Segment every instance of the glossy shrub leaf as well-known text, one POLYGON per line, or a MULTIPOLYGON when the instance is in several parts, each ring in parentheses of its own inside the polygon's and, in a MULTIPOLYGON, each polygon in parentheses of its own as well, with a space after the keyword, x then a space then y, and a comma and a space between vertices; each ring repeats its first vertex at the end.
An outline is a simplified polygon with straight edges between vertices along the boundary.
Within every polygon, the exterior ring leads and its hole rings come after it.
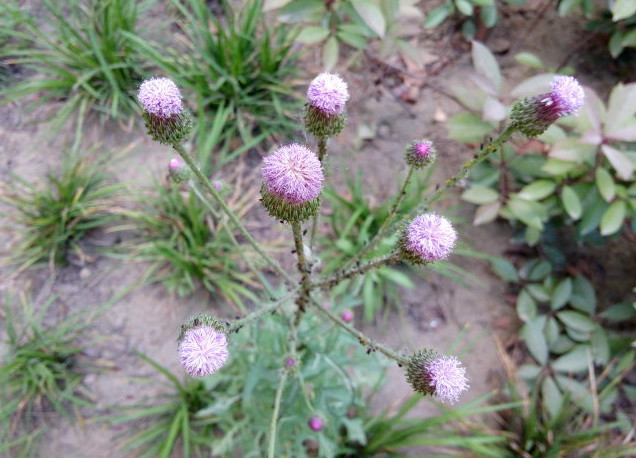
POLYGON ((356 12, 362 19, 366 25, 380 37, 384 36, 386 29, 386 22, 381 10, 377 5, 368 0, 350 0, 352 5, 356 12))
POLYGON ((473 223, 475 225, 485 224, 494 221, 499 213, 499 210, 501 206, 500 202, 495 202, 488 204, 479 206, 476 210, 474 218, 473 223))
POLYGON ((547 261, 540 261, 531 269, 528 276, 528 280, 533 281, 538 281, 542 280, 548 276, 552 271, 552 265, 547 261))
POLYGON ((600 194, 606 202, 611 202, 615 196, 616 192, 615 185, 612 177, 607 170, 599 167, 595 172, 595 178, 596 184, 600 194))
POLYGON ((596 294, 593 286, 587 278, 581 275, 577 275, 574 280, 573 285, 573 291, 569 302, 574 308, 592 315, 595 312, 597 304, 596 294))
POLYGON ((518 98, 530 96, 534 96, 538 94, 546 93, 550 91, 550 84, 554 78, 555 74, 553 73, 543 73, 545 74, 540 74, 527 79, 511 90, 510 96, 518 98))
POLYGON ((325 6, 324 2, 317 0, 293 0, 284 6, 279 13, 278 18, 281 22, 288 23, 294 23, 304 21, 312 22, 317 21, 325 14, 325 6))
POLYGON ((515 59, 519 64, 524 65, 531 68, 543 68, 544 65, 540 58, 534 54, 527 52, 522 52, 515 55, 515 59))
POLYGON ((551 352, 558 354, 563 354, 571 350, 575 345, 573 341, 565 335, 560 334, 555 341, 550 344, 549 348, 551 352))
POLYGON ((524 364, 518 369, 517 374, 520 377, 527 380, 531 380, 536 379, 539 375, 542 369, 542 367, 536 365, 530 364, 524 364))
POLYGON ((617 0, 612 4, 611 8, 612 16, 612 21, 616 22, 629 17, 636 13, 636 2, 633 0, 617 0))
POLYGON ((460 113, 450 118, 448 125, 449 137, 455 140, 465 143, 478 143, 488 134, 494 130, 495 126, 492 124, 482 120, 479 116, 468 113, 460 113))
POLYGON ((455 0, 455 4, 457 8, 463 15, 467 16, 471 16, 473 13, 473 5, 467 0, 455 0))
POLYGON ((621 321, 633 319, 636 317, 636 308, 633 304, 626 302, 614 304, 602 312, 600 315, 603 319, 620 322, 621 321))
POLYGON ((330 70, 334 68, 337 62, 339 54, 339 45, 337 40, 335 36, 331 36, 326 42, 323 48, 323 62, 326 70, 330 70))
POLYGON ((619 83, 612 89, 608 103, 607 111, 604 122, 605 126, 607 126, 608 134, 611 134, 613 130, 618 130, 630 122, 636 113, 636 83, 625 84, 619 83))
POLYGON ((517 271, 514 265, 509 261, 505 259, 501 258, 496 258, 491 260, 491 267, 496 275, 497 275, 502 279, 508 282, 519 282, 519 277, 517 271))
POLYGON ((563 401, 563 394, 562 394, 553 378, 548 376, 544 378, 541 387, 542 400, 543 408, 549 413, 551 418, 557 417, 561 409, 563 401))
POLYGON ((521 290, 517 297, 516 306, 517 313, 520 319, 525 322, 536 316, 537 310, 537 306, 534 300, 525 290, 521 290))
POLYGON ((543 331, 545 323, 545 316, 535 316, 527 322, 524 325, 521 330, 521 335, 529 351, 534 358, 543 365, 547 364, 548 356, 548 348, 543 331))
POLYGON ((570 393, 570 400, 580 406, 588 412, 593 412, 594 408, 594 402, 589 387, 571 378, 561 375, 557 375, 555 378, 559 386, 566 391, 570 393))
POLYGON ((431 28, 435 27, 443 22, 448 16, 451 12, 451 9, 448 4, 444 4, 432 10, 426 17, 424 21, 424 28, 431 28))
POLYGON ((525 186, 519 191, 517 195, 522 199, 535 201, 540 200, 552 194, 556 187, 556 183, 554 181, 546 179, 538 180, 525 186))
POLYGON ((544 333, 549 347, 551 347, 558 339, 560 335, 560 328, 558 323, 556 319, 552 317, 549 317, 546 322, 544 329, 544 333))
POLYGON ((470 203, 479 205, 488 204, 497 201, 499 197, 499 193, 491 188, 483 186, 475 185, 477 186, 472 186, 462 193, 461 199, 466 201, 470 203))
POLYGON ((538 203, 521 199, 513 195, 510 199, 507 206, 516 218, 526 225, 542 231, 543 225, 543 221, 545 217, 545 211, 542 206, 538 203))
POLYGON ((590 161, 596 154, 596 146, 594 145, 583 143, 580 139, 571 137, 558 140, 551 146, 548 154, 550 158, 558 159, 578 163, 582 163, 586 161, 590 161))
POLYGON ((541 170, 551 175, 556 176, 564 175, 576 169, 578 165, 574 162, 560 159, 553 158, 549 158, 547 162, 542 166, 541 170))
POLYGON ((561 192, 561 200, 563 204, 564 208, 569 216, 574 220, 578 220, 581 216, 583 211, 581 201, 577 193, 569 186, 565 185, 561 192))
POLYGON ((577 345, 572 350, 556 359, 551 363, 551 367, 556 371, 568 373, 578 373, 587 371, 591 355, 590 352, 590 347, 587 345, 577 345))
POLYGON ((550 296, 543 286, 535 283, 527 284, 524 289, 528 291, 533 298, 540 302, 547 302, 550 300, 550 296))
POLYGON ((489 121, 503 121, 506 117, 506 107, 500 102, 496 98, 489 96, 485 100, 482 112, 482 116, 484 120, 489 121))
POLYGON ((595 323, 587 316, 579 312, 567 310, 568 311, 563 311, 556 314, 557 317, 565 326, 584 333, 589 333, 595 328, 595 323))
POLYGON ((323 27, 310 26, 302 29, 296 38, 296 42, 297 41, 304 44, 314 44, 324 40, 329 36, 329 30, 323 27))
POLYGON ((495 57, 489 49, 484 45, 477 41, 473 41, 472 46, 472 58, 473 64, 477 72, 487 78, 492 84, 497 92, 498 94, 501 89, 501 83, 502 79, 500 69, 495 57))
POLYGON ((633 174, 635 167, 634 163, 622 152, 608 145, 601 145, 601 149, 615 170, 618 177, 624 180, 630 180, 633 174))
POLYGON ((550 304, 552 310, 557 310, 563 307, 569 300, 571 296, 573 287, 572 286, 572 279, 568 277, 562 280, 556 287, 552 293, 550 304))
POLYGON ((592 355, 596 364, 606 365, 609 361, 610 357, 610 350, 608 334, 602 326, 597 325, 591 335, 591 347, 592 355))
POLYGON ((627 209, 625 201, 619 200, 611 204, 607 209, 601 218, 600 227, 601 235, 606 236, 616 233, 621 227, 625 218, 627 209))

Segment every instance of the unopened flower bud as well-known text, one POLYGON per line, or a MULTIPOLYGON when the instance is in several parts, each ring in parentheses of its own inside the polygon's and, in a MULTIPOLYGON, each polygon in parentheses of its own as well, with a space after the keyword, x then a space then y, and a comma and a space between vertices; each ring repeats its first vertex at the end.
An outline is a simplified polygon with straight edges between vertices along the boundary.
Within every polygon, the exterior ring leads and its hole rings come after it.
POLYGON ((436 157, 436 150, 431 141, 418 139, 411 142, 407 147, 405 152, 406 156, 406 163, 410 166, 416 168, 423 168, 435 161, 436 157))
POLYGON ((576 115, 579 109, 584 105, 584 93, 582 88, 575 78, 568 76, 556 76, 550 85, 551 91, 545 94, 521 99, 514 104, 511 111, 511 127, 529 137, 536 137, 546 131, 559 117, 569 115, 576 115))
POLYGON ((304 146, 297 144, 292 144, 279 148, 263 160, 262 170, 263 184, 261 188, 262 201, 270 215, 280 220, 288 222, 304 222, 318 211, 324 176, 322 166, 316 155, 304 146))
POLYGON ((317 137, 324 138, 334 137, 340 134, 344 127, 346 119, 344 113, 345 109, 345 105, 349 97, 347 85, 341 77, 337 75, 328 73, 322 73, 312 80, 307 91, 307 98, 308 102, 305 114, 305 125, 308 131, 317 137))
POLYGON ((180 158, 174 158, 169 161, 168 167, 168 175, 170 180, 176 183, 180 183, 188 180, 191 176, 192 172, 185 162, 180 158))
POLYGON ((322 417, 318 415, 314 415, 308 419, 308 425, 312 430, 317 432, 322 430, 324 427, 325 423, 322 417))
POLYGON ((287 368, 291 368, 295 367, 296 363, 296 362, 293 357, 292 359, 291 357, 286 359, 285 364, 287 368))
POLYGON ((341 314, 341 318, 344 322, 349 323, 353 321, 354 317, 353 311, 349 310, 344 310, 341 314))
POLYGON ((188 135, 192 128, 192 120, 189 111, 183 107, 179 89, 173 81, 167 78, 154 78, 142 82, 138 92, 138 98, 144 110, 143 114, 148 132, 154 140, 164 144, 172 145, 180 142, 188 135))
POLYGON ((227 328, 216 319, 205 313, 192 318, 182 325, 178 340, 178 351, 181 364, 186 372, 193 377, 201 377, 215 373, 225 365, 229 355, 227 347, 227 328))
POLYGON ((466 371, 459 360, 453 356, 442 356, 433 351, 428 350, 424 350, 410 357, 406 365, 406 379, 415 391, 427 395, 436 396, 442 403, 453 404, 458 400, 460 394, 468 389, 469 385, 465 375, 466 371))
POLYGON ((402 259, 414 264, 418 264, 438 261, 446 258, 452 251, 457 239, 457 235, 452 225, 445 217, 432 213, 426 213, 415 217, 402 234, 398 242, 398 248, 402 259))

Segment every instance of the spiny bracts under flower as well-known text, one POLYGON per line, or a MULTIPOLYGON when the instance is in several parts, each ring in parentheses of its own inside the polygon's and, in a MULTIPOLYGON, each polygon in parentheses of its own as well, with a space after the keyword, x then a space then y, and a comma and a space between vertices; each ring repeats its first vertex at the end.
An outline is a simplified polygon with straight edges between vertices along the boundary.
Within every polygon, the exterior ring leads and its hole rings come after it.
POLYGON ((346 82, 338 75, 327 73, 322 73, 315 78, 310 84, 307 93, 308 102, 306 108, 304 118, 305 126, 308 132, 319 138, 331 138, 340 134, 344 128, 346 122, 345 111, 345 105, 349 97, 347 86, 346 82))
POLYGON ((201 377, 215 373, 225 365, 229 355, 227 347, 227 328, 216 319, 205 313, 192 318, 182 325, 178 341, 178 351, 181 364, 186 372, 193 377, 201 377))
POLYGON ((436 158, 436 150, 431 141, 423 139, 418 139, 412 141, 407 147, 405 152, 406 154, 406 163, 410 166, 416 168, 422 168, 434 162, 436 158))
POLYGON ((263 184, 261 188, 262 202, 270 214, 278 219, 289 222, 299 222, 304 221, 315 214, 318 209, 324 178, 322 165, 314 153, 304 146, 297 144, 291 144, 279 148, 263 160, 262 171, 263 184))
POLYGON ((453 404, 457 402, 460 395, 469 388, 468 381, 466 377, 466 369, 462 366, 460 361, 454 356, 443 356, 431 350, 425 350, 411 356, 407 361, 406 366, 406 379, 416 392, 428 395, 436 396, 440 401, 446 404, 453 404))
POLYGON ((407 228, 403 232, 398 242, 398 247, 401 259, 416 264, 439 261, 446 258, 452 251, 457 239, 457 235, 452 225, 445 217, 432 213, 425 213, 414 218, 407 228))
POLYGON ((584 105, 584 91, 576 79, 570 76, 556 76, 550 84, 551 91, 545 94, 521 99, 514 104, 511 113, 511 126, 528 137, 535 137, 541 134, 561 116, 571 115, 577 115, 579 109, 584 105))
POLYGON ((181 142, 190 132, 192 128, 192 120, 189 111, 183 106, 179 90, 175 83, 167 78, 154 78, 142 82, 138 92, 138 98, 144 110, 143 115, 148 132, 154 140, 164 144, 172 145, 181 142))

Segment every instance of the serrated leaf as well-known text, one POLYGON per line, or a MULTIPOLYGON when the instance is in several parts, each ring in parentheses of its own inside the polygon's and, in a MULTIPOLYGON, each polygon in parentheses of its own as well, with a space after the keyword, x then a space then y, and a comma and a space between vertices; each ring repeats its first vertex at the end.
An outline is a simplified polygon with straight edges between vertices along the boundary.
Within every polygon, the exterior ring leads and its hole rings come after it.
POLYGON ((470 203, 478 205, 482 205, 490 203, 497 201, 499 197, 499 193, 491 188, 483 186, 476 185, 472 186, 462 193, 461 199, 470 203))
POLYGON ((595 181, 600 194, 606 202, 611 202, 615 196, 616 191, 614 182, 611 175, 604 168, 598 167, 595 172, 595 181))
POLYGON ((508 282, 518 282, 519 278, 517 270, 513 264, 509 261, 505 259, 501 258, 491 259, 491 267, 497 276, 508 282))
POLYGON ((540 58, 534 54, 527 52, 522 52, 515 55, 515 59, 519 64, 524 65, 531 68, 543 68, 544 65, 540 58))
POLYGON ((473 222, 474 225, 478 225, 488 223, 494 221, 498 215, 501 204, 500 202, 492 202, 494 203, 479 206, 476 211, 473 222))
POLYGON ((604 154, 612 165, 612 166, 616 171, 618 177, 624 180, 630 180, 636 165, 622 152, 608 145, 602 145, 601 149, 604 154))
POLYGON ((323 63, 326 70, 330 70, 334 68, 337 62, 339 55, 339 45, 337 40, 335 36, 331 36, 326 42, 323 48, 323 63))
POLYGON ((633 0, 616 0, 611 7, 612 17, 612 21, 616 22, 629 17, 636 13, 636 2, 633 0))
POLYGON ((502 80, 500 69, 495 57, 489 49, 478 41, 473 41, 472 46, 472 56, 473 64, 477 72, 488 78, 496 90, 498 94, 501 89, 501 78, 502 80))
POLYGON ((594 329, 595 325, 593 321, 587 316, 579 312, 567 310, 557 313, 556 316, 565 326, 585 333, 589 333, 594 329))
POLYGON ((537 201, 542 199, 552 194, 556 187, 556 183, 554 181, 546 179, 537 180, 527 185, 520 190, 517 195, 521 198, 528 200, 537 201))
POLYGON ((425 18, 423 26, 426 28, 431 28, 435 27, 443 22, 448 16, 451 12, 450 8, 446 3, 432 10, 425 18))
POLYGON ((477 143, 481 141, 485 135, 489 134, 494 130, 495 126, 489 123, 484 121, 478 116, 468 113, 461 113, 451 117, 447 125, 449 138, 465 143, 477 143))
POLYGON ((569 186, 565 185, 561 192, 561 198, 564 208, 569 216, 574 220, 578 220, 581 216, 583 210, 582 205, 577 193, 569 186))
POLYGON ((563 307, 569 300, 571 296, 572 292, 572 280, 568 277, 561 281, 557 286, 553 292, 551 298, 551 310, 557 310, 563 307))
POLYGON ((302 29, 300 33, 297 35, 296 40, 297 41, 304 44, 312 44, 317 43, 323 40, 329 36, 329 30, 323 27, 311 26, 302 29))
POLYGON ((377 5, 367 0, 350 0, 353 7, 357 14, 361 17, 365 24, 381 38, 384 36, 386 29, 386 22, 381 10, 377 5))
POLYGON ((548 376, 544 378, 541 386, 542 402, 543 407, 549 414, 551 418, 555 418, 559 415, 563 402, 563 396, 553 378, 548 376))
POLYGON ((621 200, 617 200, 610 205, 604 213, 600 223, 600 231, 601 235, 606 236, 611 235, 619 231, 625 218, 627 209, 625 201, 621 200))
POLYGON ((556 371, 570 373, 578 373, 587 371, 590 361, 590 347, 587 345, 578 345, 569 352, 558 358, 551 363, 551 367, 556 371))
POLYGON ((521 335, 529 351, 535 359, 543 365, 547 364, 548 356, 548 348, 543 331, 543 328, 545 324, 545 316, 535 316, 525 323, 520 332, 521 335))
POLYGON ((522 290, 517 297, 516 306, 517 313, 520 319, 525 322, 536 316, 537 311, 537 307, 536 303, 532 297, 524 290, 522 290))

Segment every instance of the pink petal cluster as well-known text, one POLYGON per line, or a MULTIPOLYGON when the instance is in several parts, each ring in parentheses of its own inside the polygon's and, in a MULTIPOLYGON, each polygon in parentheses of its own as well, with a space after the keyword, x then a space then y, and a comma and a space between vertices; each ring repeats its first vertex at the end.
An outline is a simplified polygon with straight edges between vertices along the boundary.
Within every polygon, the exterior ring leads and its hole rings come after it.
POLYGON ((182 112, 182 100, 180 92, 176 84, 171 80, 167 78, 155 78, 144 81, 141 85, 138 92, 138 98, 143 107, 147 112, 160 118, 169 118, 173 116, 178 115, 182 112))
POLYGON ((548 97, 543 101, 557 112, 558 116, 563 116, 571 114, 576 115, 579 109, 583 106, 584 100, 584 91, 576 79, 570 76, 556 76, 550 85, 551 91, 548 97))
POLYGON ((434 393, 442 402, 452 404, 458 401, 459 395, 468 389, 469 385, 466 376, 466 369, 461 366, 461 362, 454 356, 440 356, 426 365, 424 377, 428 379, 428 384, 435 389, 434 393))
POLYGON ((346 83, 339 75, 327 73, 322 73, 312 80, 307 91, 307 97, 309 104, 318 109, 328 116, 339 115, 344 113, 345 105, 349 98, 348 88, 346 83))
POLYGON ((186 165, 183 159, 177 158, 172 158, 169 163, 168 168, 170 172, 178 172, 183 169, 186 165))
POLYGON ((353 311, 349 310, 346 310, 341 313, 341 318, 344 322, 349 323, 353 321, 354 317, 353 311))
POLYGON ((263 160, 262 175, 264 183, 268 191, 290 203, 295 205, 310 201, 318 197, 322 190, 322 184, 324 177, 322 166, 315 154, 306 147, 299 144, 292 144, 278 148, 263 160))
POLYGON ((308 421, 308 426, 314 431, 321 431, 324 427, 324 420, 318 415, 313 415, 308 421))
POLYGON ((420 257, 427 262, 434 262, 445 258, 452 252, 457 238, 457 234, 449 221, 442 216, 432 213, 425 213, 415 218, 408 227, 406 238, 406 248, 412 253, 420 257))
POLYGON ((414 152, 420 157, 424 159, 428 158, 431 152, 432 146, 431 142, 427 141, 422 141, 417 143, 414 147, 414 152))
POLYGON ((178 347, 178 352, 180 357, 180 361, 185 371, 190 375, 196 377, 206 376, 215 373, 224 366, 228 358, 227 339, 225 334, 216 330, 212 326, 204 325, 200 325, 192 328, 186 331, 178 347))

